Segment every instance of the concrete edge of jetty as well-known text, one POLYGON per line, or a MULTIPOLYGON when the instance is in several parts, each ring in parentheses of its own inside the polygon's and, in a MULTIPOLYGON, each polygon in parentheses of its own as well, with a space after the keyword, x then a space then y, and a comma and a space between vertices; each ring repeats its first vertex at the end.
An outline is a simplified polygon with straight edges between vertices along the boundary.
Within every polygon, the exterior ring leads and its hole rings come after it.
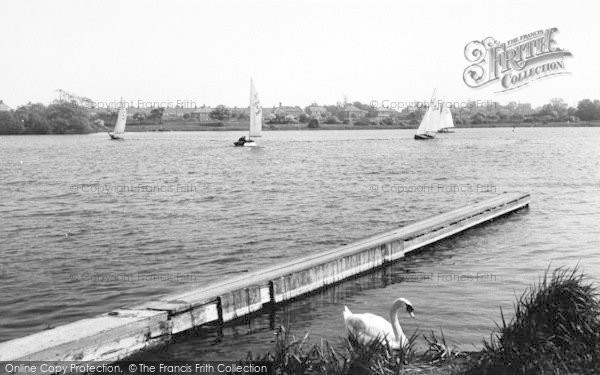
POLYGON ((0 343, 0 361, 92 361, 113 362, 126 358, 142 349, 168 342, 172 335, 206 324, 221 324, 247 315, 272 305, 291 300, 353 276, 375 269, 400 258, 410 252, 478 225, 528 206, 530 201, 530 195, 526 193, 502 193, 492 198, 424 219, 397 229, 377 234, 331 250, 303 257, 183 293, 164 296, 158 299, 67 324, 20 338, 0 343))

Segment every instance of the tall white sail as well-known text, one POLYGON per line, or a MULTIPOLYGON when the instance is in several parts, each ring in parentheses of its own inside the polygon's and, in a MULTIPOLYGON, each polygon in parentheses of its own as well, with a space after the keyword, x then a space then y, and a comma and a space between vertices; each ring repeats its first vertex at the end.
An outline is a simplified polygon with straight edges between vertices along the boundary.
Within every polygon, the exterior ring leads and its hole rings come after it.
POLYGON ((438 102, 437 97, 437 89, 434 89, 430 101, 428 110, 430 113, 428 117, 428 121, 424 130, 429 133, 432 132, 436 132, 438 129, 438 125, 440 118, 438 102))
POLYGON ((442 128, 454 128, 453 118, 450 110, 447 105, 443 105, 442 110, 442 128))
POLYGON ((251 79, 250 102, 250 118, 249 137, 260 137, 262 128, 262 108, 255 88, 252 80, 251 79))
POLYGON ((430 122, 432 106, 429 106, 421 121, 416 133, 418 135, 422 135, 427 133, 430 122))
POLYGON ((117 121, 114 130, 113 134, 116 135, 120 135, 124 134, 127 116, 126 108, 124 106, 119 109, 117 121))
POLYGON ((428 125, 426 129, 427 132, 436 132, 441 129, 441 115, 439 106, 435 103, 430 107, 431 111, 431 115, 430 116, 428 125))

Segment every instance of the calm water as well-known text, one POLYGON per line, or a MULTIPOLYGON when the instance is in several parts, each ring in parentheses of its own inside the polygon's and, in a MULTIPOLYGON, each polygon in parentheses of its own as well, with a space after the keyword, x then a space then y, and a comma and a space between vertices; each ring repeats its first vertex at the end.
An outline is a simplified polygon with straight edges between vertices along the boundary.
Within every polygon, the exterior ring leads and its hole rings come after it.
POLYGON ((171 292, 188 289, 302 255, 314 253, 507 191, 526 191, 532 194, 531 208, 432 246, 389 267, 255 317, 251 322, 226 327, 223 331, 201 330, 177 338, 173 344, 147 354, 152 357, 184 359, 239 358, 249 350, 268 350, 275 326, 286 321, 299 336, 310 329, 313 339, 324 337, 335 341, 345 334, 341 314, 344 304, 356 312, 373 312, 387 317, 392 299, 403 296, 415 305, 417 320, 400 319, 406 332, 440 330, 462 349, 470 350, 490 334, 502 310, 511 312, 514 299, 549 266, 580 265, 592 278, 600 278, 599 232, 600 212, 600 128, 549 129, 461 129, 425 143, 412 140, 413 130, 266 132, 260 149, 232 148, 232 143, 244 132, 212 132, 130 133, 124 142, 110 142, 105 135, 0 137, 0 245, 2 260, 0 267, 0 342, 171 292))

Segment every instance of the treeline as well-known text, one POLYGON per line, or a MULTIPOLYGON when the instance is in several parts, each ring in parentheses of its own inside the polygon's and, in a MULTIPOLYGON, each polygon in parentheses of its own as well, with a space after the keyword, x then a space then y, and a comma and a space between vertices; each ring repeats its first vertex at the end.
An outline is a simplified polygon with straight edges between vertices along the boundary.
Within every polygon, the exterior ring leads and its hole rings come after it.
POLYGON ((210 112, 209 117, 214 120, 219 121, 226 121, 233 120, 242 121, 249 120, 249 115, 242 110, 235 108, 229 108, 224 105, 219 105, 210 112))
POLYGON ((593 101, 589 99, 585 99, 580 101, 579 101, 577 109, 574 114, 584 121, 589 121, 600 120, 600 100, 595 100, 593 101))
POLYGON ((34 104, 30 103, 20 107, 15 110, 0 112, 0 134, 75 134, 88 133, 107 130, 104 126, 104 121, 100 119, 93 120, 88 109, 68 102, 59 102, 46 106, 40 103, 34 104))
MULTIPOLYGON (((576 107, 569 106, 561 98, 555 98, 548 103, 534 109, 527 103, 521 104, 514 102, 503 105, 497 102, 479 102, 475 101, 463 103, 461 107, 449 105, 455 123, 460 125, 506 123, 540 123, 563 122, 594 121, 600 120, 600 100, 594 100, 586 99, 579 101, 576 107)), ((382 116, 382 108, 376 108, 360 102, 321 106, 327 110, 318 119, 321 123, 332 124, 348 123, 346 108, 349 104, 364 111, 362 118, 353 120, 352 123, 356 125, 392 125, 402 127, 414 127, 419 123, 427 108, 423 106, 412 108, 405 108, 400 111, 387 111, 386 116, 382 116)), ((300 122, 308 122, 301 115, 300 122)), ((309 113, 310 106, 304 110, 309 113)), ((311 106, 318 106, 314 102, 311 106)))
POLYGON ((525 111, 518 107, 504 106, 500 106, 494 102, 493 110, 483 111, 478 110, 474 111, 453 111, 456 124, 487 124, 508 122, 511 123, 540 123, 563 122, 594 121, 600 120, 600 100, 594 100, 586 99, 579 101, 577 107, 570 107, 561 98, 557 98, 544 105, 533 110, 525 111))
MULTIPOLYGON (((72 101, 56 101, 48 106, 30 103, 10 111, 0 111, 0 134, 73 134, 88 133, 109 130, 104 126, 116 122, 116 111, 102 111, 90 109, 72 101)), ((600 121, 600 100, 585 99, 578 102, 577 107, 568 106, 561 98, 554 98, 549 103, 535 109, 529 104, 510 103, 503 105, 496 102, 490 102, 483 107, 472 101, 461 107, 450 107, 455 124, 464 126, 484 124, 573 122, 584 121, 600 121)), ((303 110, 298 107, 287 107, 299 109, 292 113, 288 113, 284 110, 278 110, 263 117, 266 124, 305 124, 312 128, 318 128, 320 124, 382 125, 403 128, 412 128, 418 125, 426 109, 426 107, 408 108, 398 111, 375 107, 356 101, 351 103, 343 103, 322 106, 323 110, 318 114, 310 113, 310 107, 319 106, 315 102, 303 110), (362 116, 349 118, 349 104, 362 111, 362 116)), ((212 110, 209 117, 222 125, 222 121, 248 121, 248 115, 244 109, 228 108, 222 104, 212 110)), ((132 116, 133 124, 163 124, 164 108, 156 108, 147 114, 139 112, 132 116)), ((186 121, 197 121, 187 112, 182 119, 186 121)))

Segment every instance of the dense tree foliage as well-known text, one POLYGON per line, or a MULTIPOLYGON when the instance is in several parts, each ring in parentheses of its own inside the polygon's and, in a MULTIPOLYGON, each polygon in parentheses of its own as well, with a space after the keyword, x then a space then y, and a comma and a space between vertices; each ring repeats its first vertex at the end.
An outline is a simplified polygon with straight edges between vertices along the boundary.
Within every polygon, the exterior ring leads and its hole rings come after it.
POLYGON ((231 116, 231 111, 226 106, 222 105, 218 105, 210 114, 210 118, 221 121, 226 120, 228 120, 231 116))
POLYGON ((88 133, 101 130, 105 130, 101 122, 94 122, 92 119, 88 109, 68 102, 59 102, 46 106, 38 103, 34 104, 30 103, 20 107, 13 111, 8 111, 0 112, 0 134, 69 134, 88 133))
POLYGON ((150 111, 150 114, 148 118, 153 120, 161 124, 163 123, 163 118, 165 110, 165 108, 161 107, 159 108, 155 108, 150 111))
POLYGON ((589 99, 584 99, 579 102, 577 109, 575 113, 580 119, 585 121, 596 120, 600 120, 600 100, 595 100, 593 101, 589 99))

